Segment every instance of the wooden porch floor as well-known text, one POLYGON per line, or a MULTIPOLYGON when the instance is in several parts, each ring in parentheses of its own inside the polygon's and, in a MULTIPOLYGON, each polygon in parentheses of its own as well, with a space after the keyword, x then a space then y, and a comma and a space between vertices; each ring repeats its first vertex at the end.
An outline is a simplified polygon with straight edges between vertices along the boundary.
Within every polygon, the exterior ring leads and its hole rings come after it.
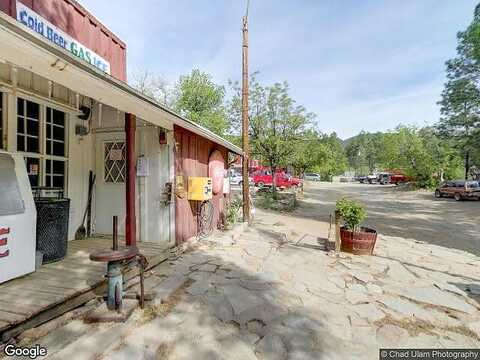
MULTIPOLYGON (((76 240, 68 242, 68 253, 64 260, 54 263, 43 265, 38 271, 10 281, 0 285, 0 342, 5 341, 23 331, 36 326, 81 305, 97 296, 105 293, 106 289, 104 276, 106 272, 106 264, 89 261, 89 254, 95 250, 104 249, 111 247, 112 240, 108 238, 90 238, 83 240, 76 240)), ((149 262, 149 268, 155 266, 168 258, 170 252, 165 247, 154 243, 138 242, 139 251, 146 256, 149 262)))

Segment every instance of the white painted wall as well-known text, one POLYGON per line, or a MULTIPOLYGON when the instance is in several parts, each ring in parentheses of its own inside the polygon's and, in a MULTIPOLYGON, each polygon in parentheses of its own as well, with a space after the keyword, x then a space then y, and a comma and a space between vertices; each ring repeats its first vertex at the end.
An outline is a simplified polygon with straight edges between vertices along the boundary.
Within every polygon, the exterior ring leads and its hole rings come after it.
POLYGON ((76 118, 71 118, 69 125, 69 157, 67 175, 68 182, 67 185, 67 196, 71 199, 70 206, 69 231, 69 240, 74 239, 75 233, 82 222, 85 209, 87 205, 88 195, 89 170, 95 171, 95 164, 94 160, 95 152, 95 136, 91 133, 86 136, 75 136, 75 125, 84 122, 76 118))
MULTIPOLYGON (((3 84, 6 92, 7 116, 8 150, 13 151, 16 147, 16 102, 17 90, 19 96, 59 108, 67 113, 68 129, 68 151, 66 196, 71 199, 69 222, 69 240, 74 239, 75 233, 82 222, 88 198, 88 183, 89 171, 93 170, 97 177, 92 203, 93 219, 93 232, 99 234, 112 234, 112 215, 119 215, 119 234, 123 235, 125 226, 125 184, 105 184, 104 179, 104 159, 103 142, 114 139, 119 140, 125 139, 124 126, 124 113, 105 105, 101 106, 97 103, 93 103, 91 123, 78 119, 75 109, 77 102, 77 94, 61 85, 51 83, 47 80, 26 70, 18 69, 15 76, 17 80, 18 90, 12 87, 12 73, 10 67, 0 62, 0 92, 3 84), (75 135, 75 125, 84 125, 91 130, 87 136, 75 135)), ((158 128, 152 125, 144 126, 145 122, 137 120, 137 156, 141 154, 148 158, 150 163, 150 176, 137 179, 137 238, 141 241, 148 241, 173 246, 175 233, 175 218, 174 204, 165 205, 163 193, 166 182, 173 182, 174 175, 173 140, 173 132, 168 133, 168 145, 159 145, 158 140, 158 128)), ((90 99, 79 96, 80 103, 90 106, 90 99)))
POLYGON ((124 235, 125 231, 125 183, 109 183, 105 182, 104 174, 104 143, 110 141, 125 141, 125 133, 118 131, 116 132, 101 133, 97 132, 95 147, 96 152, 95 156, 96 162, 95 170, 97 178, 95 189, 95 233, 100 234, 112 234, 112 219, 114 215, 118 216, 118 231, 119 235, 124 235))
MULTIPOLYGON (((171 138, 168 145, 160 145, 158 140, 159 128, 151 126, 138 126, 136 134, 136 152, 137 158, 141 156, 148 160, 149 176, 137 177, 136 185, 137 215, 137 239, 141 241, 154 242, 169 247, 174 245, 174 203, 165 204, 165 183, 173 181, 172 161, 173 157, 171 138)), ((98 129, 96 135, 96 165, 97 181, 95 203, 95 231, 99 234, 112 234, 112 216, 117 214, 119 221, 119 234, 124 236, 125 224, 125 184, 113 184, 104 182, 104 143, 110 141, 125 141, 125 133, 120 129, 116 130, 111 128, 106 132, 98 129)))
MULTIPOLYGON (((170 171, 172 146, 171 142, 165 145, 159 145, 159 129, 154 127, 141 128, 137 131, 140 145, 138 154, 148 160, 149 168, 149 175, 147 176, 138 178, 140 220, 140 239, 144 241, 154 242, 164 245, 174 245, 174 231, 172 232, 171 224, 174 223, 174 216, 171 211, 174 206, 172 202, 168 204, 164 203, 167 197, 164 193, 166 183, 173 181, 173 176, 170 171)), ((171 196, 172 201, 175 196, 171 196)))

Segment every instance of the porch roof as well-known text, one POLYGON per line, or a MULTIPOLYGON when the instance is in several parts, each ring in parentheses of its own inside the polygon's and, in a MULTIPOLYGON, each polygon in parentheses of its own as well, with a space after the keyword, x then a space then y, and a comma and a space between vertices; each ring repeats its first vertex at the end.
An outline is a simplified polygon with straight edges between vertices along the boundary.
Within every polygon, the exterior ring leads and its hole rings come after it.
POLYGON ((242 149, 207 129, 176 113, 165 106, 142 94, 124 82, 102 72, 93 66, 79 59, 64 49, 53 44, 39 34, 21 25, 12 17, 0 12, 0 61, 26 69, 68 88, 77 93, 88 97, 124 112, 131 113, 144 120, 153 124, 172 130, 174 124, 191 131, 216 143, 225 147, 234 153, 243 155, 242 149))

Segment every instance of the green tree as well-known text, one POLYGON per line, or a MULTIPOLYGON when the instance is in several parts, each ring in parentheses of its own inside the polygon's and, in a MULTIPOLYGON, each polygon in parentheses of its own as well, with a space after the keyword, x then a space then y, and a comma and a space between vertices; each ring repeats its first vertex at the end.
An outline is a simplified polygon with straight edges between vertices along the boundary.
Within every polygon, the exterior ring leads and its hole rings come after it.
POLYGON ((379 156, 383 141, 383 133, 369 133, 362 131, 360 134, 349 140, 345 148, 346 156, 347 156, 350 167, 354 169, 357 174, 364 175, 375 172, 379 164, 379 156))
POLYGON ((307 130, 302 136, 302 137, 295 142, 295 148, 291 158, 291 164, 296 174, 301 176, 305 174, 306 171, 311 170, 322 161, 325 148, 321 142, 320 134, 313 130, 307 130))
POLYGON ((458 151, 452 146, 452 142, 441 138, 437 134, 436 128, 426 127, 419 130, 419 134, 423 141, 424 146, 426 150, 431 156, 433 167, 435 171, 434 175, 437 181, 438 182, 459 178, 462 174, 462 167, 463 169, 462 159, 458 151))
POLYGON ((174 109, 182 115, 191 120, 207 128, 221 136, 225 134, 228 128, 227 116, 224 102, 225 98, 225 88, 214 83, 211 76, 195 68, 190 74, 181 76, 175 88, 175 99, 173 105, 174 109))
POLYGON ((318 172, 323 179, 331 180, 332 176, 340 174, 344 172, 346 167, 346 161, 341 142, 335 134, 329 135, 322 134, 314 130, 310 129, 303 133, 300 139, 296 141, 294 152, 291 159, 291 163, 297 175, 302 175, 307 171, 318 172))
POLYGON ((438 125, 439 133, 446 139, 450 139, 465 157, 465 179, 468 178, 471 162, 472 153, 478 152, 480 129, 480 91, 470 79, 466 78, 452 79, 448 81, 442 94, 442 100, 440 101, 442 117, 438 125))
POLYGON ((429 128, 417 129, 413 127, 400 126, 393 131, 386 133, 383 137, 383 144, 379 150, 380 155, 380 167, 384 170, 397 170, 401 171, 412 178, 419 187, 431 187, 437 184, 440 180, 455 178, 458 174, 458 170, 461 163, 458 153, 446 140, 440 138, 433 129, 429 128))
POLYGON ((321 139, 320 143, 323 147, 319 163, 315 166, 315 170, 321 174, 322 178, 331 181, 334 176, 343 174, 346 170, 348 166, 348 161, 344 150, 343 141, 339 138, 335 132, 334 132, 329 135, 324 134, 321 139))
POLYGON ((446 68, 448 80, 442 93, 442 98, 439 103, 441 107, 441 117, 438 127, 440 134, 446 139, 450 139, 464 157, 465 179, 467 179, 472 162, 479 158, 480 138, 480 92, 478 88, 478 82, 480 78, 480 5, 476 6, 472 22, 466 30, 457 34, 458 44, 456 57, 446 62, 446 68))
MULTIPOLYGON (((293 163, 296 151, 300 149, 299 142, 314 116, 312 113, 307 112, 305 108, 296 104, 289 94, 289 87, 287 82, 277 83, 271 86, 263 86, 256 79, 256 72, 251 77, 250 81, 249 104, 249 114, 250 126, 249 131, 252 155, 263 162, 270 166, 273 174, 280 167, 285 167, 293 163)), ((234 92, 233 98, 229 101, 231 132, 238 134, 241 128, 241 90, 237 83, 230 82, 234 92)), ((272 191, 276 192, 276 185, 274 180, 272 191)))

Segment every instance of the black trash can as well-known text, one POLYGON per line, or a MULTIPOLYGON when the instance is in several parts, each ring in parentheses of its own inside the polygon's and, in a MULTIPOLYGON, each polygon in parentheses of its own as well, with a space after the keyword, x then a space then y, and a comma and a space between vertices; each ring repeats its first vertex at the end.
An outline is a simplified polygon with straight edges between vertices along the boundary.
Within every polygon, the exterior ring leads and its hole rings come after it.
POLYGON ((34 197, 37 213, 36 246, 36 250, 43 254, 43 264, 54 262, 61 260, 66 256, 68 243, 68 229, 69 217, 70 199, 64 198, 63 189, 38 187, 33 189, 34 193, 34 197), (56 194, 53 196, 42 196, 47 191, 49 195, 56 194))

